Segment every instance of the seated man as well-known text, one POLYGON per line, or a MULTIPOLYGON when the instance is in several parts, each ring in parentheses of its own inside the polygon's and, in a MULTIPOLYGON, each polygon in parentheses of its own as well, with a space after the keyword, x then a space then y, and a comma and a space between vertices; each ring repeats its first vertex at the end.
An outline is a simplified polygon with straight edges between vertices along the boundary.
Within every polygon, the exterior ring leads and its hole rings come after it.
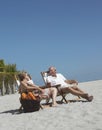
POLYGON ((49 68, 48 73, 49 71, 49 76, 47 78, 47 82, 48 86, 53 86, 59 84, 61 85, 61 88, 60 88, 64 94, 65 93, 67 92, 77 96, 82 96, 80 97, 87 99, 85 100, 92 101, 93 100, 93 96, 89 96, 89 95, 90 94, 86 93, 77 87, 78 83, 77 81, 73 80, 71 81, 73 82, 68 82, 71 80, 67 80, 62 74, 58 73, 56 73, 56 71, 55 66, 54 68, 53 66, 49 68))
POLYGON ((19 77, 20 83, 19 92, 21 93, 29 91, 34 92, 36 90, 38 90, 40 92, 39 95, 41 98, 50 98, 51 96, 52 100, 52 106, 56 106, 57 105, 56 101, 57 89, 55 88, 50 88, 42 89, 38 86, 34 84, 33 85, 33 81, 32 83, 31 80, 27 74, 26 73, 23 73, 18 75, 19 77))

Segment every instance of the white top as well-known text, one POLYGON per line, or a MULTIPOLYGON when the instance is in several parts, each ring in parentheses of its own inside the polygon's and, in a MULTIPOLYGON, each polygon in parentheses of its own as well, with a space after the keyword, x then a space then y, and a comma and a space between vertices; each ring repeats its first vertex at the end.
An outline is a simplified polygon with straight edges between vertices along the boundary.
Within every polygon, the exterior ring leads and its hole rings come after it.
POLYGON ((48 76, 46 81, 48 82, 46 83, 51 83, 51 86, 58 85, 56 84, 61 84, 61 87, 69 87, 70 85, 71 84, 67 84, 65 81, 66 79, 62 74, 58 73, 57 72, 56 77, 50 76, 48 76))
POLYGON ((26 82, 29 84, 34 84, 33 80, 30 80, 26 82))
MULTIPOLYGON (((34 84, 33 80, 28 80, 30 81, 27 81, 28 84, 34 84)), ((20 85, 20 81, 18 80, 16 80, 18 88, 20 85)))

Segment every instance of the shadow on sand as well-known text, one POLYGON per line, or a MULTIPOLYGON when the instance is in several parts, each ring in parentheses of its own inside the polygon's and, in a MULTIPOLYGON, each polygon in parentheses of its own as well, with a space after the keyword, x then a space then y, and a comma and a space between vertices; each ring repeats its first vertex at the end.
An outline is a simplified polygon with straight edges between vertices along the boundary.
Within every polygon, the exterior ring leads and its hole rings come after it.
MULTIPOLYGON (((12 115, 24 113, 23 110, 15 109, 13 110, 11 110, 0 112, 0 114, 9 113, 13 114, 12 115)), ((89 101, 81 100, 68 100, 68 104, 69 103, 82 102, 84 103, 89 101)), ((43 103, 40 105, 43 105, 45 109, 46 108, 50 108, 52 103, 51 102, 49 103, 45 104, 47 103, 43 103)), ((63 102, 59 101, 56 102, 59 104, 63 104, 63 102)), ((66 104, 65 102, 64 104, 66 104)))
POLYGON ((13 114, 12 115, 16 114, 20 114, 24 111, 20 112, 19 109, 13 109, 15 110, 11 110, 0 112, 0 114, 9 113, 13 114))
MULTIPOLYGON (((66 104, 70 103, 83 102, 81 103, 89 102, 85 100, 83 100, 79 99, 81 100, 74 99, 72 100, 67 100, 67 103, 59 101, 56 102, 59 104, 66 104)), ((41 105, 45 106, 43 107, 46 108, 52 107, 52 103, 50 102, 48 103, 42 103, 41 105)))

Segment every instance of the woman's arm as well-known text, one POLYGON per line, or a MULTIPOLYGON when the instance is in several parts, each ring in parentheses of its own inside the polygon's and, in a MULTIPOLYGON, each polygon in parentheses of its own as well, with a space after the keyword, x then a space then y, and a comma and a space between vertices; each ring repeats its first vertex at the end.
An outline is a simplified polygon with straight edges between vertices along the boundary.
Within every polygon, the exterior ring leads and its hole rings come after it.
POLYGON ((43 89, 42 89, 38 86, 34 84, 26 84, 26 83, 22 81, 21 84, 28 90, 38 90, 42 92, 43 92, 43 89))

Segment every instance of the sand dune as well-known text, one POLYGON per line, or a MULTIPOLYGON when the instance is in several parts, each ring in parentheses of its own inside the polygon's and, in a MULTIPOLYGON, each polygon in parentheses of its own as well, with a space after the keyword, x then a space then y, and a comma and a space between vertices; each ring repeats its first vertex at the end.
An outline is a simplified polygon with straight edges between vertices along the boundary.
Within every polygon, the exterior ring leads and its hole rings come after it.
MULTIPOLYGON (((19 99, 19 95, 18 93, 10 95, 3 96, 0 96, 0 130, 37 130, 53 130, 51 129, 58 130, 63 130, 61 129, 68 130, 102 130, 102 85, 102 80, 96 80, 98 81, 93 81, 81 83, 79 83, 79 87, 89 93, 89 94, 94 96, 94 100, 91 102, 73 102, 66 104, 59 104, 59 106, 46 108, 42 110, 36 112, 28 113, 20 113, 19 114, 18 109, 20 105, 19 99)), ((75 99, 76 97, 70 94, 66 97, 69 99, 75 99)), ((60 97, 57 97, 57 99, 58 101, 60 97)))

